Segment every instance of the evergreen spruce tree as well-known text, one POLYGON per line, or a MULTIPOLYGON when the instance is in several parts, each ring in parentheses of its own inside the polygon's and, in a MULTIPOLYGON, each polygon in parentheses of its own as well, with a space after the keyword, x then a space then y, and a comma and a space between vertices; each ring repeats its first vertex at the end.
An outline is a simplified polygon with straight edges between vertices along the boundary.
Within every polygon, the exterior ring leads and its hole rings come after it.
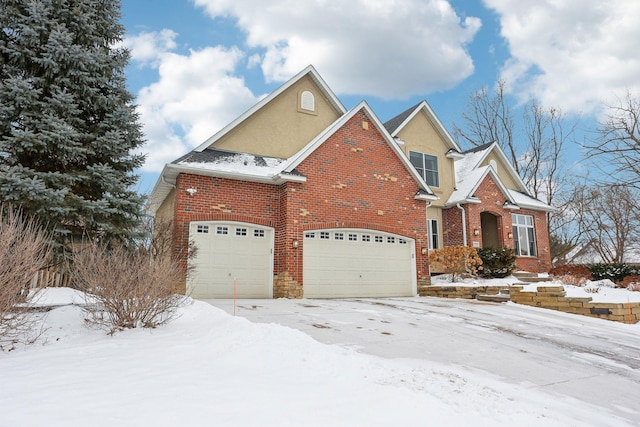
POLYGON ((126 88, 124 71, 129 58, 127 50, 117 46, 125 32, 120 22, 120 0, 0 0, 0 200, 22 207, 24 212, 36 216, 54 229, 59 243, 81 238, 128 239, 140 220, 143 200, 133 188, 139 177, 133 173, 144 162, 144 156, 134 152, 144 141, 132 97, 126 88))

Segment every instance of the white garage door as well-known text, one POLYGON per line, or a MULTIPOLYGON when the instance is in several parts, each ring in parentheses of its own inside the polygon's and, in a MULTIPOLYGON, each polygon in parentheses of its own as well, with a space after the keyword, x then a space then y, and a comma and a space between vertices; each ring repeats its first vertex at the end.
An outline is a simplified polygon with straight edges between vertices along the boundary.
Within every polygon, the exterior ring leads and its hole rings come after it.
POLYGON ((197 248, 196 256, 193 261, 194 269, 189 272, 188 283, 190 293, 193 298, 234 298, 234 279, 236 283, 236 294, 238 298, 271 298, 273 278, 273 229, 252 224, 229 222, 192 222, 190 226, 190 238, 197 248))
POLYGON ((309 298, 372 297, 411 296, 416 294, 414 241, 400 236, 376 231, 353 229, 330 229, 304 233, 303 252, 303 279, 304 297, 309 298))

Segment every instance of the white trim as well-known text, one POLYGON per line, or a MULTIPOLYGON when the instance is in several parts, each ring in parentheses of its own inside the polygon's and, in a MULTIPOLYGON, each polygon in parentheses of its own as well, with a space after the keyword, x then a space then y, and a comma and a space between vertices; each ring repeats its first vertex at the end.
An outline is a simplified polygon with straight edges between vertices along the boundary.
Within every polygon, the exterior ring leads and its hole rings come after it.
POLYGON ((480 177, 476 181, 466 194, 463 194, 461 200, 448 200, 446 206, 449 207, 453 206, 459 203, 481 203, 481 200, 473 196, 473 195, 489 173, 494 180, 494 181, 509 203, 517 206, 517 204, 509 191, 500 180, 497 174, 492 167, 488 166, 482 168, 476 169, 476 171, 483 171, 480 177))
POLYGON ((305 76, 309 75, 319 87, 335 110, 341 115, 346 113, 346 109, 337 97, 311 64, 303 70, 294 76, 274 91, 254 105, 222 129, 199 145, 193 151, 200 152, 209 147, 245 120, 300 80, 305 76))

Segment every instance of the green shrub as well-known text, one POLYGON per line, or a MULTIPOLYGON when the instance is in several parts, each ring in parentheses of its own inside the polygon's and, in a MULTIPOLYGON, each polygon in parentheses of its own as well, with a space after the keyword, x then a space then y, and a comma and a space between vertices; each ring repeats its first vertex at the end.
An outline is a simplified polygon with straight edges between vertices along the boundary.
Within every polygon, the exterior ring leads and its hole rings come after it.
POLYGON ((479 273, 481 277, 490 278, 503 278, 509 276, 516 268, 516 258, 514 250, 509 248, 493 248, 489 247, 476 250, 482 261, 482 269, 479 273))
POLYGON ((621 263, 612 263, 610 264, 593 264, 585 266, 589 269, 594 280, 599 280, 608 279, 614 282, 618 283, 623 281, 626 276, 635 276, 640 275, 640 267, 621 263))

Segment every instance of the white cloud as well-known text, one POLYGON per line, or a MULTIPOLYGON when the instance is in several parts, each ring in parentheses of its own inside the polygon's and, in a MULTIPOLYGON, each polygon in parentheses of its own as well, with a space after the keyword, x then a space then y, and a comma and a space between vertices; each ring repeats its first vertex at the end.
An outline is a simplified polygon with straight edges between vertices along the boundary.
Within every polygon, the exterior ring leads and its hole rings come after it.
POLYGON ((151 64, 159 59, 163 54, 176 48, 177 46, 175 40, 178 34, 170 29, 164 29, 158 32, 144 32, 134 36, 127 36, 122 44, 131 51, 131 59, 144 65, 151 64))
POLYGON ((601 101, 611 100, 612 96, 623 94, 628 89, 634 92, 640 90, 640 51, 637 46, 640 34, 637 18, 640 14, 640 2, 625 0, 580 1, 554 0, 534 1, 484 0, 485 4, 499 15, 502 35, 508 43, 511 57, 502 69, 502 76, 511 84, 511 91, 524 101, 535 97, 545 105, 561 106, 565 111, 589 113, 594 112, 601 106, 601 101))
POLYGON ((132 51, 132 58, 158 69, 158 81, 143 88, 138 93, 136 101, 147 142, 141 151, 148 154, 142 171, 159 171, 167 163, 186 153, 227 124, 258 100, 246 86, 243 78, 235 75, 236 68, 243 55, 237 48, 209 47, 198 50, 192 50, 184 55, 168 51, 176 46, 173 41, 177 34, 163 31, 159 33, 144 33, 129 39, 135 41, 128 45, 132 51), (162 33, 171 37, 161 37, 162 33))
POLYGON ((276 0, 266 3, 262 0, 195 0, 195 4, 203 7, 211 17, 232 17, 237 19, 237 24, 247 35, 247 46, 267 50, 262 58, 262 69, 267 81, 284 81, 308 65, 313 64, 337 93, 369 95, 395 99, 451 88, 473 73, 473 63, 466 49, 481 25, 478 18, 466 18, 462 23, 448 2, 441 0, 355 0, 344 2, 321 0, 276 0))

